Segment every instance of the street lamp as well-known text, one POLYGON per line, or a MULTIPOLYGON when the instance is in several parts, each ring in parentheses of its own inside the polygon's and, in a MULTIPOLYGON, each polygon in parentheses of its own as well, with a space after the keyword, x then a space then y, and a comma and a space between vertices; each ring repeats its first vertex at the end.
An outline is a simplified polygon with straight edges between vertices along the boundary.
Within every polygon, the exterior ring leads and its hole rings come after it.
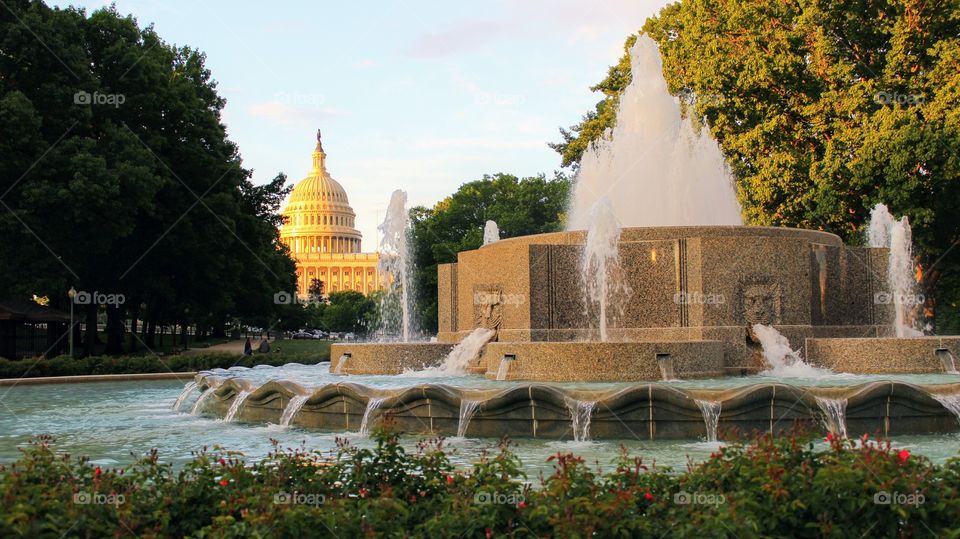
POLYGON ((69 340, 69 355, 72 360, 74 356, 74 299, 77 293, 75 289, 71 286, 67 293, 70 301, 70 317, 69 340))

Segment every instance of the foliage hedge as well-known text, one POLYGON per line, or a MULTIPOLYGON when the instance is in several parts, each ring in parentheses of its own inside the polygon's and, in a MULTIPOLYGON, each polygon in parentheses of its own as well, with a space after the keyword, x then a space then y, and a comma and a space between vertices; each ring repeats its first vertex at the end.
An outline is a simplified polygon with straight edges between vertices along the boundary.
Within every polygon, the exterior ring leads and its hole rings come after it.
POLYGON ((340 440, 337 451, 326 453, 278 447, 259 463, 245 463, 241 454, 217 448, 199 453, 179 472, 160 462, 156 450, 126 469, 100 468, 83 459, 56 452, 51 439, 43 436, 24 449, 20 460, 0 472, 0 537, 118 536, 161 537, 373 537, 551 537, 958 537, 960 533, 960 458, 936 466, 923 457, 892 449, 887 442, 832 440, 828 449, 816 450, 808 438, 761 436, 749 444, 723 447, 705 462, 678 473, 647 464, 642 458, 623 454, 612 470, 604 472, 569 453, 550 457, 556 471, 539 479, 537 488, 527 484, 518 459, 503 442, 499 452, 483 456, 467 471, 454 468, 440 440, 420 443, 416 451, 406 453, 392 432, 377 431, 375 449, 357 449, 340 440), (894 503, 878 503, 884 491, 894 503))
POLYGON ((42 377, 59 376, 187 372, 235 366, 252 367, 256 365, 267 365, 278 366, 293 362, 311 364, 329 360, 329 350, 307 353, 290 353, 284 352, 258 353, 248 356, 226 353, 209 353, 156 356, 94 356, 74 359, 64 356, 47 359, 35 359, 11 360, 0 358, 0 378, 42 377))

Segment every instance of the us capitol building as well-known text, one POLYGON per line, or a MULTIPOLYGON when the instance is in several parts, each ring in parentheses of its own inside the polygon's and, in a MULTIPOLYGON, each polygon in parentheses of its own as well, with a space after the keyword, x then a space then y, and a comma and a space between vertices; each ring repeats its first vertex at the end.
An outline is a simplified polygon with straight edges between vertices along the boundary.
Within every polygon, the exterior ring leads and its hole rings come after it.
POLYGON ((280 240, 288 246, 297 265, 298 295, 305 297, 314 278, 324 282, 324 293, 352 290, 367 294, 383 286, 377 268, 379 257, 377 253, 362 253, 361 248, 362 235, 355 227, 355 213, 350 205, 344 188, 328 174, 325 164, 325 155, 318 130, 316 147, 312 155, 312 168, 307 176, 296 184, 283 211, 285 221, 280 230, 280 240))

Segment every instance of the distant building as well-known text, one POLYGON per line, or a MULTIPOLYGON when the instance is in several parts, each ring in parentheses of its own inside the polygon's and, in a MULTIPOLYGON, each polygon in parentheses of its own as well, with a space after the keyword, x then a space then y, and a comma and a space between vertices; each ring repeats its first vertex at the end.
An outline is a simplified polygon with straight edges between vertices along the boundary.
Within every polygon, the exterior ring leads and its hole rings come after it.
POLYGON ((355 227, 355 213, 349 204, 346 192, 342 186, 330 176, 325 167, 326 155, 322 147, 320 132, 318 130, 316 147, 312 155, 313 163, 310 173, 295 185, 283 214, 286 220, 280 231, 280 238, 290 249, 297 264, 298 294, 302 297, 306 295, 313 279, 318 279, 324 283, 325 294, 353 289, 366 295, 383 286, 377 269, 379 257, 377 253, 363 253, 361 243, 362 235, 355 227))

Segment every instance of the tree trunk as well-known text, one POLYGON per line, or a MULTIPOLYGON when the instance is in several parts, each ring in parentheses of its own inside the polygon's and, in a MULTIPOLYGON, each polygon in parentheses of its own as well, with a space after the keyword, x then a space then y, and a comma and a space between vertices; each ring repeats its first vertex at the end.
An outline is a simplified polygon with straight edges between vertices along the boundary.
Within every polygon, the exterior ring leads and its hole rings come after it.
POLYGON ((156 322, 152 320, 147 322, 148 328, 146 339, 147 346, 151 349, 155 347, 156 339, 156 322))
POLYGON ((86 325, 86 335, 84 341, 84 356, 90 356, 96 354, 96 345, 98 341, 97 330, 97 305, 91 304, 85 305, 86 325))
POLYGON ((107 335, 106 355, 120 355, 124 353, 123 342, 123 336, 124 332, 123 321, 123 309, 115 305, 109 305, 107 308, 107 323, 106 327, 107 335))
POLYGON ((137 336, 139 311, 139 304, 134 301, 134 305, 131 309, 130 343, 130 353, 136 353, 139 349, 139 340, 137 336))

